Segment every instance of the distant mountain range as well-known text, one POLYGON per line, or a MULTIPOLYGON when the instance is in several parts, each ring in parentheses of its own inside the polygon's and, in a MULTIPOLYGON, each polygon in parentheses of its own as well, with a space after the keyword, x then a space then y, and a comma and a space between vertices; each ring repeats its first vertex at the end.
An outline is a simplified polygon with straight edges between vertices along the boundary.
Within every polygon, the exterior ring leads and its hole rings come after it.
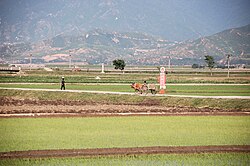
POLYGON ((111 63, 114 58, 123 58, 129 64, 157 65, 166 63, 170 57, 174 64, 182 64, 203 63, 203 57, 208 54, 214 56, 218 62, 224 63, 225 54, 234 54, 233 63, 249 63, 249 34, 250 2, 247 0, 204 0, 200 1, 194 0, 125 0, 25 0, 0 0, 0 57, 3 61, 26 63, 32 53, 33 63, 60 62, 65 62, 69 60, 69 54, 74 62, 80 62, 88 64, 111 63))
POLYGON ((241 62, 245 60, 245 63, 250 64, 250 59, 247 60, 246 58, 250 58, 250 25, 248 25, 243 27, 230 29, 207 37, 202 37, 198 39, 194 40, 190 40, 183 42, 180 43, 170 48, 165 49, 165 53, 169 55, 174 55, 174 57, 178 56, 182 58, 202 58, 206 55, 210 55, 214 56, 217 61, 221 60, 220 63, 225 63, 226 58, 226 54, 231 54, 233 55, 232 59, 237 63, 241 62))
POLYGON ((37 42, 33 44, 27 43, 5 44, 1 45, 0 50, 3 59, 10 59, 16 57, 20 62, 24 62, 28 60, 31 53, 33 57, 33 62, 41 63, 52 62, 65 62, 69 61, 69 54, 74 62, 80 62, 88 64, 98 64, 103 63, 110 64, 115 59, 120 58, 125 60, 129 64, 152 65, 165 65, 169 58, 171 58, 173 63, 178 65, 183 64, 204 63, 204 56, 209 55, 214 56, 217 62, 222 64, 226 62, 226 54, 232 54, 233 63, 242 63, 249 64, 250 60, 250 25, 248 25, 243 27, 231 29, 206 37, 202 37, 195 40, 190 40, 183 42, 171 42, 158 37, 140 33, 129 33, 109 32, 98 29, 88 32, 79 36, 65 35, 59 35, 50 39, 37 42))

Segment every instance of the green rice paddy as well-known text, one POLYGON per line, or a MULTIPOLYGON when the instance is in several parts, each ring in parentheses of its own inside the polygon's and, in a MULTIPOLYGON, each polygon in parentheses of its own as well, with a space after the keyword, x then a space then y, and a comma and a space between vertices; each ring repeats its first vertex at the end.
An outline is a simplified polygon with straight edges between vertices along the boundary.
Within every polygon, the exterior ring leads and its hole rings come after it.
POLYGON ((20 118, 0 119, 0 152, 27 150, 58 149, 71 149, 94 148, 130 147, 161 146, 187 146, 210 145, 250 145, 250 116, 200 116, 196 117, 192 116, 180 116, 172 117, 164 116, 162 117, 109 117, 87 118, 20 118))

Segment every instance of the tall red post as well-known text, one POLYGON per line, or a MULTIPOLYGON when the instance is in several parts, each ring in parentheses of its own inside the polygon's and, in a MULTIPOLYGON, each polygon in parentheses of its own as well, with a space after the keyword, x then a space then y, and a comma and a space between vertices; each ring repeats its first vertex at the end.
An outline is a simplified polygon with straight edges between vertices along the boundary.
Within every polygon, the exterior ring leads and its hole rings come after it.
POLYGON ((162 94, 166 93, 165 92, 166 86, 166 74, 165 73, 166 69, 163 67, 161 67, 160 70, 160 89, 159 93, 162 94))

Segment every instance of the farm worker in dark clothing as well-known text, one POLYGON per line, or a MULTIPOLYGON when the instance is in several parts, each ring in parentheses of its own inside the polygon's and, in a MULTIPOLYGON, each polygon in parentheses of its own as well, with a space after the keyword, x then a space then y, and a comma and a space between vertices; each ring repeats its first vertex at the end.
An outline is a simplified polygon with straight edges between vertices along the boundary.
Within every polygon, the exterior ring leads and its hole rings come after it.
POLYGON ((145 93, 148 89, 147 82, 145 80, 142 88, 145 93))
POLYGON ((64 89, 65 91, 65 82, 64 77, 62 77, 61 84, 61 90, 64 89))
POLYGON ((145 80, 143 86, 146 87, 147 87, 147 82, 145 80))

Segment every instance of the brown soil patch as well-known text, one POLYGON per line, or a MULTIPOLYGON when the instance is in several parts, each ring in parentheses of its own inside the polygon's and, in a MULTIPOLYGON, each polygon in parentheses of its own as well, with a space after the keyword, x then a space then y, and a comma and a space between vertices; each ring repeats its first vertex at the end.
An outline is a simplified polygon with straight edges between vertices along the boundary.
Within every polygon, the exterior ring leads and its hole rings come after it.
POLYGON ((9 158, 38 158, 59 157, 66 157, 89 156, 98 156, 121 155, 128 155, 151 154, 169 154, 174 153, 178 154, 185 153, 207 153, 230 152, 244 152, 249 153, 250 151, 250 145, 227 145, 225 146, 185 146, 173 147, 169 146, 165 147, 146 147, 124 148, 112 148, 90 149, 76 149, 42 150, 38 150, 22 151, 4 152, 0 152, 0 159, 9 158))
POLYGON ((87 103, 80 101, 65 101, 61 100, 51 101, 37 100, 23 99, 25 100, 6 97, 0 97, 0 115, 2 116, 8 114, 32 114, 32 116, 41 116, 45 114, 48 116, 62 116, 63 113, 65 117, 66 116, 110 116, 133 115, 250 115, 250 111, 243 112, 238 110, 228 112, 224 110, 205 108, 200 108, 178 107, 169 107, 159 106, 155 101, 144 103, 145 104, 140 103, 131 105, 129 104, 105 104, 91 103, 87 103))

